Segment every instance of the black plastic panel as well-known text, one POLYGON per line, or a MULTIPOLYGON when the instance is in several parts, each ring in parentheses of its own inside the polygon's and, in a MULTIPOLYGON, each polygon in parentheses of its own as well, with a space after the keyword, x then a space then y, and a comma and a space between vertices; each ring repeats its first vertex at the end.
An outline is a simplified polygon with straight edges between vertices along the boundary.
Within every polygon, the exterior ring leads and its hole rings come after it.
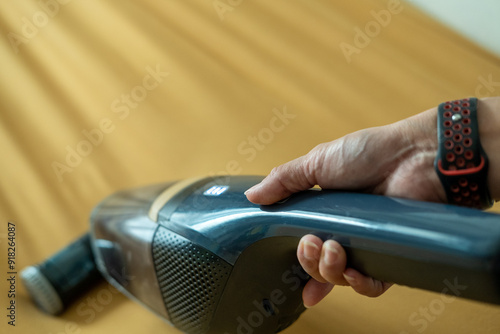
POLYGON ((155 235, 153 243, 153 258, 161 291, 171 322, 178 328, 183 331, 194 334, 202 334, 208 331, 212 318, 233 267, 212 253, 184 238, 160 226, 155 235))

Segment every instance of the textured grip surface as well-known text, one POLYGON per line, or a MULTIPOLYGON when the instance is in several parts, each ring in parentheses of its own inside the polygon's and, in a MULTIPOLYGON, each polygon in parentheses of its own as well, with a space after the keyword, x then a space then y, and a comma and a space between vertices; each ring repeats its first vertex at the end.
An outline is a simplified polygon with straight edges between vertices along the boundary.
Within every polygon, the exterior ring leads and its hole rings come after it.
POLYGON ((212 253, 179 235, 159 226, 154 238, 152 249, 155 268, 164 303, 172 323, 180 330, 193 334, 205 334, 209 329, 211 321, 231 271, 232 266, 212 253))

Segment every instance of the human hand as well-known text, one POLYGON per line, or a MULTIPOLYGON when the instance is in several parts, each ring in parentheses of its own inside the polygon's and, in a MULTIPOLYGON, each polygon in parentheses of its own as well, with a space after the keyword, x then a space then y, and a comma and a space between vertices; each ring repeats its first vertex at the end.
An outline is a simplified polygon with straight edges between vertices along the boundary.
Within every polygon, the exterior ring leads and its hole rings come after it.
MULTIPOLYGON (((328 143, 320 144, 306 155, 273 169, 269 176, 246 192, 248 199, 257 204, 271 204, 287 197, 293 193, 307 189, 317 185, 325 189, 336 189, 353 190, 413 199, 440 202, 446 201, 446 196, 433 166, 437 151, 436 108, 391 125, 362 130, 328 143)), ((308 235, 301 239, 297 252, 301 266, 313 277, 305 286, 303 293, 304 304, 309 307, 314 305, 327 295, 334 285, 348 285, 361 294, 373 297, 378 296, 385 292, 391 285, 365 276, 351 268, 346 268, 346 255, 341 245, 332 240, 323 241, 316 236, 308 235)))
MULTIPOLYGON (((325 189, 335 189, 354 190, 410 199, 439 202, 447 202, 444 190, 434 169, 434 162, 437 152, 437 108, 432 108, 422 113, 390 125, 362 130, 328 143, 320 144, 304 156, 273 169, 268 177, 246 192, 247 198, 254 203, 266 205, 282 200, 292 194, 317 185, 325 189)), ((360 294, 375 297, 385 292, 392 285, 365 276, 351 268, 346 268, 346 255, 344 249, 334 240, 323 241, 311 234, 301 238, 297 252, 298 258, 302 266, 313 278, 305 286, 303 293, 304 304, 309 307, 316 304, 330 292, 334 285, 349 285, 360 294)), ((488 185, 491 197, 498 201, 500 197, 500 109, 500 96, 478 100, 478 107, 480 112, 478 128, 482 146, 489 158, 490 164, 488 176, 488 185)))

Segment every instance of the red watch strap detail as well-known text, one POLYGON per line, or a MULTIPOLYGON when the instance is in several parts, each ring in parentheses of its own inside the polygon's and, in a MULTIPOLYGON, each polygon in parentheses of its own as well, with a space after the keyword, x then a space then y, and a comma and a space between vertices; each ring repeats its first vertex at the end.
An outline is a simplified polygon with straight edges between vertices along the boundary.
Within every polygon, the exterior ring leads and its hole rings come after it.
POLYGON ((480 165, 476 167, 472 167, 464 169, 454 170, 447 170, 443 169, 441 160, 438 161, 438 167, 441 173, 445 175, 452 176, 458 176, 463 175, 474 174, 480 172, 485 165, 485 162, 484 157, 481 156, 481 161, 480 165))

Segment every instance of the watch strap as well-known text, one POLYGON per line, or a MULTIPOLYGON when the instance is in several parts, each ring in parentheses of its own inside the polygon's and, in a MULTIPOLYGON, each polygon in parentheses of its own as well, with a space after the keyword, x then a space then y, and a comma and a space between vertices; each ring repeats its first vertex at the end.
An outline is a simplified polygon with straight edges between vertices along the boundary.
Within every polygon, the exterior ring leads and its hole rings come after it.
POLYGON ((477 115, 477 98, 468 98, 464 99, 444 102, 439 105, 437 126, 438 130, 438 150, 434 165, 437 173, 444 188, 449 203, 459 205, 483 209, 491 207, 493 203, 487 186, 488 158, 482 147, 480 142, 477 115))

